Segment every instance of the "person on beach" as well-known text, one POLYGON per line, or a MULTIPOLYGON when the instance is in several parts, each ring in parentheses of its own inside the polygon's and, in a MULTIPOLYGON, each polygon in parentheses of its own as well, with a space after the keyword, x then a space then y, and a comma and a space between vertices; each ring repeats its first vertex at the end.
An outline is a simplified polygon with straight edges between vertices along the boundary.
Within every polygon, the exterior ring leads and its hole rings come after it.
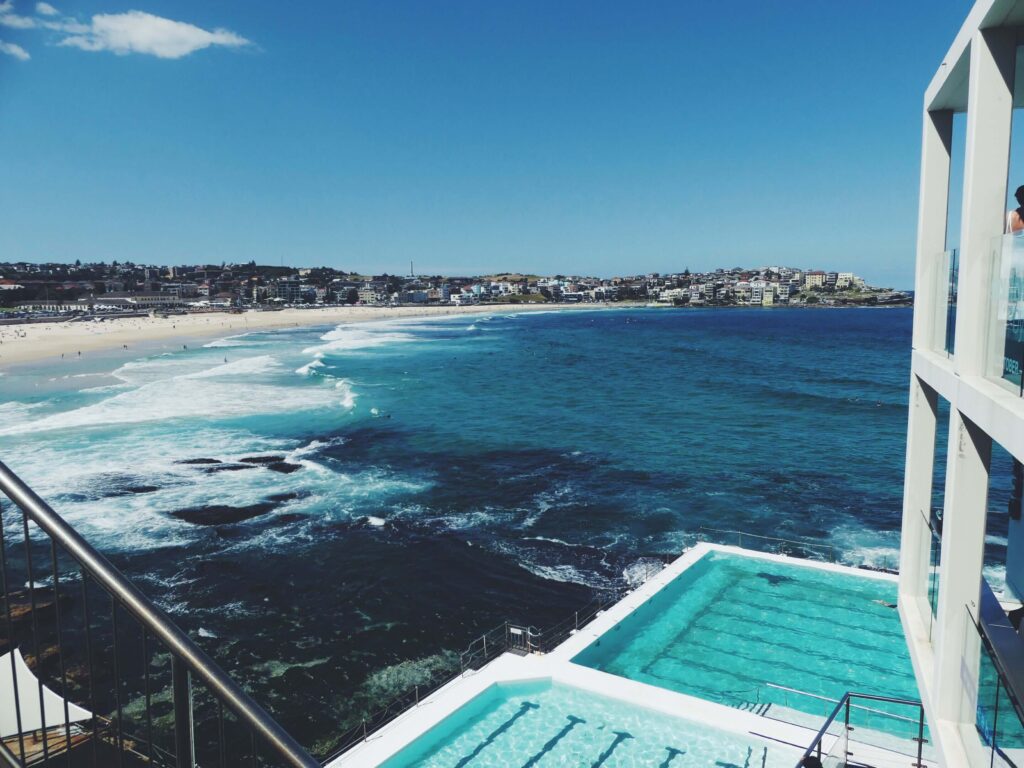
POLYGON ((1017 234, 1024 231, 1024 184, 1016 189, 1014 195, 1019 207, 1008 212, 1007 217, 1005 234, 1017 234))

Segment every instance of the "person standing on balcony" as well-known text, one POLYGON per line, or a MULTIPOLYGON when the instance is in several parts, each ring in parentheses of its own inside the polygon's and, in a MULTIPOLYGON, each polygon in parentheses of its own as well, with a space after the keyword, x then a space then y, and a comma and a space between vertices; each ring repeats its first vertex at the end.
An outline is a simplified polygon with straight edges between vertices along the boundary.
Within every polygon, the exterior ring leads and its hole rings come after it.
POLYGON ((1012 210, 1007 214, 1006 229, 1006 234, 1018 234, 1024 231, 1024 186, 1019 186, 1013 195, 1018 203, 1018 207, 1012 210))

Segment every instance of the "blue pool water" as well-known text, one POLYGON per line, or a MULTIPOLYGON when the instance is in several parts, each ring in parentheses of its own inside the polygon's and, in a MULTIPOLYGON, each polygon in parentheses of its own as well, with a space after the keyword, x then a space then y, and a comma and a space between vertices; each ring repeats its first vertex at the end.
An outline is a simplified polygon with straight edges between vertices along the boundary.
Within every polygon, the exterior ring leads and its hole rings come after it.
POLYGON ((773 688, 770 683, 837 701, 849 690, 915 700, 919 698, 897 611, 883 604, 896 602, 896 583, 888 581, 713 551, 699 560, 644 605, 575 657, 575 662, 624 677, 737 707, 772 704, 820 715, 832 711, 833 703, 773 688))
POLYGON ((607 767, 644 766, 658 768, 791 768, 800 757, 800 751, 752 736, 734 734, 555 683, 533 682, 495 685, 382 765, 386 768, 418 766, 434 768, 473 768, 569 766, 607 767))

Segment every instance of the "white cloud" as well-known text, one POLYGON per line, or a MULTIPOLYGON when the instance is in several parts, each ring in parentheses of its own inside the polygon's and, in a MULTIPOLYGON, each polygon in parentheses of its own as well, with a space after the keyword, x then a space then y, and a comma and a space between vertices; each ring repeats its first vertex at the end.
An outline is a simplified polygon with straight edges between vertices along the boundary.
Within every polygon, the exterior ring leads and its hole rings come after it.
POLYGON ((68 34, 83 34, 91 31, 91 26, 77 21, 69 17, 64 17, 63 19, 57 20, 40 20, 38 25, 46 29, 64 32, 68 34))
POLYGON ((58 15, 58 10, 52 5, 46 2, 37 2, 35 7, 37 15, 52 16, 58 15))
POLYGON ((226 29, 206 30, 191 24, 172 20, 140 11, 131 11, 124 13, 94 15, 86 30, 62 39, 59 45, 76 47, 88 51, 110 51, 119 55, 134 53, 150 54, 161 58, 176 59, 211 46, 240 47, 249 45, 250 41, 226 29))
POLYGON ((19 15, 9 12, 10 5, 8 2, 5 7, 0 6, 0 25, 18 29, 31 29, 37 25, 34 18, 19 15))
POLYGON ((7 42, 0 40, 0 53, 6 54, 12 56, 17 59, 23 61, 29 60, 30 56, 26 50, 17 44, 7 42))

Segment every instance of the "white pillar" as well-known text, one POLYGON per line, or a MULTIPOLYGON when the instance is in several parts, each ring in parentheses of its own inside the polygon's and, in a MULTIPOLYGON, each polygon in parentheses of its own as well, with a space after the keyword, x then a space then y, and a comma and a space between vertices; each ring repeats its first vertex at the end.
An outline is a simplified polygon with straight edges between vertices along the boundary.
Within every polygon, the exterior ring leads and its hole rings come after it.
POLYGON ((927 603, 928 570, 930 565, 931 533, 927 522, 930 517, 938 410, 938 394, 912 373, 910 398, 907 451, 904 488, 899 571, 899 594, 901 603, 905 608, 908 602, 917 607, 921 620, 927 624, 930 607, 927 603))
POLYGON ((933 636, 936 640, 934 682, 935 717, 954 722, 969 722, 974 720, 970 705, 977 687, 978 664, 977 649, 973 631, 968 632, 968 608, 977 613, 983 564, 991 445, 991 438, 955 409, 951 409, 944 506, 938 605, 933 636))
POLYGON ((923 123, 922 150, 917 248, 913 334, 913 347, 920 349, 930 349, 935 334, 934 321, 939 298, 936 294, 936 270, 940 255, 946 248, 946 240, 953 113, 947 110, 931 112, 925 109, 923 123))
POLYGON ((1001 235, 1005 225, 1005 201, 1009 161, 1016 41, 1014 30, 995 29, 975 32, 971 42, 961 239, 956 338, 965 342, 958 343, 955 356, 957 372, 962 375, 984 375, 988 324, 988 309, 992 275, 991 258, 993 239, 1001 235))

